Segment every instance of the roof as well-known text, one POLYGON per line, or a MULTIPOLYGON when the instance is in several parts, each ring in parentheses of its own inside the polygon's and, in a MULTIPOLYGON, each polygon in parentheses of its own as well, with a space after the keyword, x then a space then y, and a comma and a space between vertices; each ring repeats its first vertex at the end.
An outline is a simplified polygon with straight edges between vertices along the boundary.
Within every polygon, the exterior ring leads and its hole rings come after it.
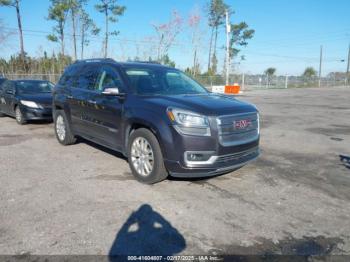
POLYGON ((108 63, 115 64, 119 65, 123 67, 136 67, 134 66, 140 67, 165 68, 173 68, 161 64, 157 62, 149 61, 143 61, 123 62, 118 62, 113 59, 109 58, 96 58, 92 59, 88 59, 78 60, 73 63, 74 66, 74 64, 89 63, 108 63))

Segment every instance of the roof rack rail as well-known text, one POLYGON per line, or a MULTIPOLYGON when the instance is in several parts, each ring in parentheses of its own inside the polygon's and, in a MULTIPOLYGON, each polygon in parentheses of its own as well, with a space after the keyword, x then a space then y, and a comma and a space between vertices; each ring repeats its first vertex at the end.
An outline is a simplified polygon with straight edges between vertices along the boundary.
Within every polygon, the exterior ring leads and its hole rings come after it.
POLYGON ((162 64, 160 62, 156 61, 143 61, 135 60, 133 61, 129 61, 131 62, 142 63, 157 64, 162 64))
POLYGON ((117 62, 114 59, 110 58, 93 58, 91 59, 85 59, 77 60, 73 63, 82 63, 97 62, 117 62))

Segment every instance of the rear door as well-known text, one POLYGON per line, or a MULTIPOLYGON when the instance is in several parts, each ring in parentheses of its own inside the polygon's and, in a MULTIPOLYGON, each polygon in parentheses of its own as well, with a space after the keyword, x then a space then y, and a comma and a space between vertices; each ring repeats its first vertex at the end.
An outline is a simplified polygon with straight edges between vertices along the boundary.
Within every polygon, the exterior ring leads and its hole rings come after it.
POLYGON ((70 91, 69 108, 70 106, 71 118, 72 124, 74 131, 89 137, 93 137, 95 132, 94 127, 91 123, 90 108, 96 106, 90 102, 90 94, 95 91, 95 86, 99 72, 100 65, 93 64, 95 65, 85 65, 79 72, 76 77, 72 82, 70 91))
POLYGON ((14 114, 15 93, 16 91, 15 87, 15 83, 13 81, 7 80, 3 85, 3 90, 1 94, 0 100, 1 104, 1 111, 6 114, 13 116, 14 114))
POLYGON ((100 69, 98 78, 95 85, 95 91, 90 94, 89 102, 91 106, 90 106, 88 111, 94 127, 95 136, 104 144, 115 149, 120 150, 122 149, 121 133, 122 127, 122 115, 124 98, 116 96, 109 96, 102 93, 106 88, 118 88, 121 93, 125 93, 125 86, 116 67, 108 65, 103 65, 100 69))

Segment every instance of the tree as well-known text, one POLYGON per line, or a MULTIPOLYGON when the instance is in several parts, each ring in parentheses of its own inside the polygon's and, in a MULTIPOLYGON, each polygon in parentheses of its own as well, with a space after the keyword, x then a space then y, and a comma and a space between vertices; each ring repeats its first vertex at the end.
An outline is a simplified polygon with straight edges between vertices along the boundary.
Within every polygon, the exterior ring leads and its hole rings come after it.
POLYGON ((307 67, 302 75, 304 78, 309 79, 310 79, 316 76, 317 75, 317 71, 312 67, 307 67))
POLYGON ((80 17, 79 19, 80 23, 81 37, 81 44, 80 42, 81 48, 81 59, 85 58, 84 57, 84 47, 88 45, 89 43, 88 37, 89 33, 92 35, 98 35, 100 31, 100 30, 86 12, 82 9, 80 13, 80 17))
POLYGON ((199 45, 201 41, 201 36, 200 27, 201 17, 198 10, 194 10, 192 14, 190 14, 188 21, 188 25, 190 29, 191 37, 191 41, 193 52, 193 60, 192 75, 194 76, 198 73, 199 73, 198 52, 199 45))
POLYGON ((104 57, 106 58, 108 54, 108 41, 109 35, 118 35, 119 33, 120 32, 116 31, 109 32, 109 22, 114 23, 118 22, 117 18, 118 16, 122 16, 124 14, 126 7, 124 6, 117 5, 117 0, 100 0, 100 4, 95 4, 95 9, 99 12, 104 14, 105 18, 105 29, 104 50, 104 57))
MULTIPOLYGON (((231 24, 231 28, 230 43, 229 50, 230 58, 232 58, 238 55, 241 50, 238 48, 242 47, 246 47, 248 44, 248 40, 252 38, 254 36, 255 30, 249 28, 248 24, 244 22, 240 22, 239 24, 231 24)), ((244 59, 244 57, 241 58, 244 59)))
POLYGON ((6 28, 4 26, 2 19, 0 19, 0 51, 3 48, 6 42, 10 37, 10 36, 14 34, 14 32, 6 30, 6 28))
POLYGON ((51 5, 49 8, 49 14, 47 19, 50 20, 54 21, 58 24, 57 25, 53 27, 53 33, 47 36, 48 40, 52 41, 53 42, 60 42, 61 48, 61 55, 64 56, 65 54, 65 32, 64 34, 65 25, 69 11, 69 2, 66 0, 49 0, 51 1, 51 5))
POLYGON ((274 75, 276 71, 276 68, 271 67, 267 69, 266 69, 264 73, 266 74, 267 78, 267 85, 270 85, 270 81, 271 79, 274 75))
POLYGON ((24 46, 23 36, 21 16, 20 9, 20 0, 0 0, 0 6, 13 7, 16 9, 16 13, 17 17, 18 27, 20 42, 20 51, 21 57, 23 60, 25 55, 24 46))
POLYGON ((275 74, 276 70, 276 68, 271 67, 267 69, 266 69, 264 73, 268 76, 271 77, 275 74))
POLYGON ((158 42, 157 51, 157 60, 160 62, 163 57, 167 54, 170 48, 174 43, 176 39, 176 38, 181 31, 182 29, 182 23, 183 21, 181 17, 175 9, 172 13, 172 16, 169 22, 160 24, 152 24, 157 34, 157 44, 158 42))
POLYGON ((81 12, 83 4, 85 4, 87 0, 68 0, 68 5, 70 13, 72 25, 73 44, 74 54, 74 60, 78 59, 77 58, 77 43, 76 36, 77 18, 78 14, 81 12))
POLYGON ((173 67, 177 66, 176 65, 175 62, 171 60, 168 54, 165 54, 160 60, 161 63, 168 66, 173 67))
POLYGON ((211 0, 209 4, 208 11, 208 23, 211 28, 211 33, 209 47, 209 49, 208 72, 211 67, 212 54, 211 56, 212 50, 213 49, 213 58, 215 55, 215 60, 216 58, 216 47, 218 35, 218 30, 220 26, 224 24, 225 20, 225 13, 228 8, 228 6, 222 1, 224 0, 211 0), (213 47, 212 49, 213 41, 213 36, 214 38, 214 49, 213 47))

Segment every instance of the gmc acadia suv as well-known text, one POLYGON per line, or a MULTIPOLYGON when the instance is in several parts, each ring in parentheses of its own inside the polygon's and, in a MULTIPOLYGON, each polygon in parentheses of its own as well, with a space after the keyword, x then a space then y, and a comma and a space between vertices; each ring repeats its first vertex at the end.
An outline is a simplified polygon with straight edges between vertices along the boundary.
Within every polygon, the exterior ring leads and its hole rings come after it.
POLYGON ((210 93, 198 83, 179 70, 153 63, 140 62, 118 63, 111 59, 93 59, 78 61, 67 67, 53 92, 53 112, 56 137, 62 145, 74 144, 78 136, 120 152, 127 157, 133 175, 141 182, 150 184, 158 182, 166 178, 168 174, 177 177, 197 177, 218 175, 234 170, 259 156, 259 115, 255 106, 237 100, 233 97, 210 93))

